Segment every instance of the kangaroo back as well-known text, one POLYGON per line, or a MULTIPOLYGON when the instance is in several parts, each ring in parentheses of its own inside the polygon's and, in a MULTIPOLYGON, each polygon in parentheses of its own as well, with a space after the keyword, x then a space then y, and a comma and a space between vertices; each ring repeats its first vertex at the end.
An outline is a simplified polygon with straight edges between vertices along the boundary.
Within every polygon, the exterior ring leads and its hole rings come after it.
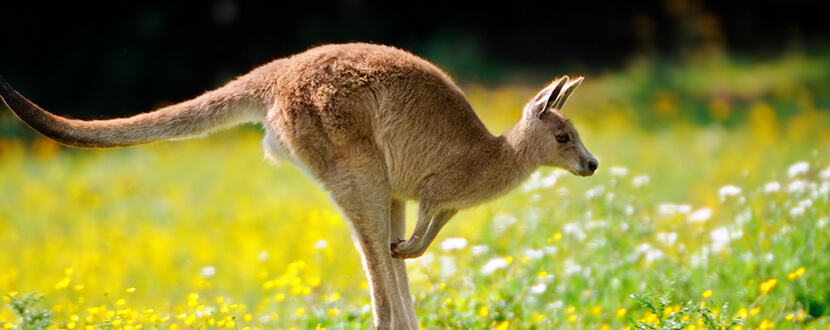
POLYGON ((104 120, 81 120, 65 118, 46 111, 14 90, 4 78, 0 75, 0 96, 10 109, 25 123, 40 133, 63 144, 81 147, 106 147, 127 146, 160 140, 192 137, 245 122, 259 122, 265 118, 265 106, 263 101, 257 97, 256 90, 260 89, 244 76, 217 89, 208 92, 194 99, 130 117, 104 120))

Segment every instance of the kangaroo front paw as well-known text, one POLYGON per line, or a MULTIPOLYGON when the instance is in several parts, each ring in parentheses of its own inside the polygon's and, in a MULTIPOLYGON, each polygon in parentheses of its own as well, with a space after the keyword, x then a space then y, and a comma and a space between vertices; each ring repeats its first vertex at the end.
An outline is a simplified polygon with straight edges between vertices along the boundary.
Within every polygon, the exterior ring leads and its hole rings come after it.
POLYGON ((412 241, 400 241, 397 243, 393 243, 391 252, 393 258, 398 258, 402 259, 415 258, 420 256, 423 254, 420 250, 418 246, 413 246, 412 241))

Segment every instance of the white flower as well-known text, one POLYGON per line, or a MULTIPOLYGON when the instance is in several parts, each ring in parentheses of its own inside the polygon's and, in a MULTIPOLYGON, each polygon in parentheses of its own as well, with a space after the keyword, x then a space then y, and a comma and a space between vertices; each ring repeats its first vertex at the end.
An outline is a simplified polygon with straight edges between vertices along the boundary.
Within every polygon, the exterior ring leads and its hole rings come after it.
POLYGON ((806 174, 809 170, 810 166, 809 163, 803 161, 801 162, 796 163, 789 167, 788 172, 789 177, 792 178, 796 176, 802 175, 806 174))
POLYGON ((677 240, 678 238, 678 234, 674 232, 664 233, 665 232, 661 232, 656 234, 656 240, 666 246, 670 246, 674 244, 677 240))
POLYGON ((693 223, 698 223, 708 221, 712 215, 712 212, 710 208, 704 208, 706 207, 699 209, 692 213, 688 215, 687 220, 688 222, 693 223))
POLYGON ((564 274, 567 276, 575 275, 582 271, 582 267, 571 259, 570 259, 563 261, 563 266, 564 274))
POLYGON ((540 184, 541 188, 548 188, 554 185, 557 181, 558 177, 561 173, 561 171, 555 171, 546 177, 541 179, 540 184))
POLYGON ((605 190, 604 186, 600 185, 586 191, 585 194, 585 198, 589 200, 602 195, 603 194, 605 190))
POLYGON ((214 276, 216 273, 216 268, 213 266, 208 266, 200 269, 200 274, 202 277, 206 277, 206 278, 214 276))
POLYGON ((459 238, 449 238, 445 240, 441 243, 441 249, 445 251, 459 250, 465 248, 467 244, 467 240, 464 238, 457 237, 459 238))
POLYGON ((482 273, 486 275, 490 274, 499 269, 507 267, 509 265, 508 261, 504 258, 493 258, 488 261, 482 268, 482 273))
POLYGON ((613 177, 623 178, 624 177, 628 174, 628 169, 624 167, 620 166, 615 166, 611 167, 610 172, 613 177))
POLYGON ((803 206, 799 205, 795 206, 796 207, 791 208, 789 212, 790 216, 794 218, 799 217, 803 215, 805 211, 805 209, 803 206))
POLYGON ((539 259, 543 257, 544 255, 544 251, 540 250, 532 249, 526 249, 525 252, 525 257, 532 260, 535 259, 539 259))
POLYGON ((474 256, 476 256, 487 253, 490 250, 488 246, 482 245, 476 245, 471 248, 471 251, 474 256))
POLYGON ((692 209, 691 205, 683 204, 663 203, 658 205, 658 214, 665 218, 671 218, 678 214, 688 214, 692 209))
POLYGON ((828 166, 828 168, 820 172, 819 175, 820 179, 825 180, 830 180, 830 166, 828 166))
POLYGON ((261 251, 257 256, 258 260, 261 262, 266 262, 269 258, 270 257, 268 253, 265 251, 261 251))
POLYGON ((634 177, 632 180, 632 185, 636 188, 638 188, 649 184, 650 180, 649 176, 645 175, 641 175, 634 177))
POLYGON ((529 292, 533 295, 539 295, 543 294, 546 290, 548 286, 544 283, 540 283, 530 287, 529 292))
POLYGON ((651 246, 650 244, 644 243, 637 247, 637 252, 642 255, 646 262, 650 263, 654 261, 663 257, 664 253, 660 250, 651 246))
POLYGON ((710 233, 711 246, 712 252, 716 254, 723 250, 727 245, 730 241, 730 237, 727 228, 723 227, 719 227, 710 233))
POLYGON ((764 185, 764 192, 768 194, 771 194, 779 192, 781 187, 780 183, 776 181, 771 181, 764 185))
POLYGON ((800 193, 804 192, 805 188, 806 188, 807 184, 805 181, 801 180, 795 180, 788 185, 788 192, 793 193, 800 193))
POLYGON ((441 265, 441 272, 444 277, 449 277, 455 274, 457 270, 457 263, 454 257, 447 256, 443 256, 438 259, 441 265))
POLYGON ((740 195, 742 191, 741 188, 733 185, 728 185, 721 187, 719 190, 719 196, 722 202, 723 201, 727 198, 727 197, 740 195))

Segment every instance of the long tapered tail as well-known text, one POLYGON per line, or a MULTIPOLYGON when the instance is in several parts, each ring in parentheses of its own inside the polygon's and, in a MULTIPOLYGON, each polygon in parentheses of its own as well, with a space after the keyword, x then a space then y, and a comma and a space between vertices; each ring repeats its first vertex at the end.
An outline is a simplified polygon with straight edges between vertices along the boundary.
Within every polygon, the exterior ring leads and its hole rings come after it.
POLYGON ((25 123, 40 133, 58 142, 68 145, 82 147, 106 147, 127 146, 160 140, 193 137, 246 122, 260 122, 264 120, 266 106, 262 98, 257 95, 255 86, 245 86, 250 83, 243 77, 193 99, 130 117, 104 120, 81 120, 65 118, 46 111, 14 90, 4 78, 0 75, 0 96, 9 108, 25 123))

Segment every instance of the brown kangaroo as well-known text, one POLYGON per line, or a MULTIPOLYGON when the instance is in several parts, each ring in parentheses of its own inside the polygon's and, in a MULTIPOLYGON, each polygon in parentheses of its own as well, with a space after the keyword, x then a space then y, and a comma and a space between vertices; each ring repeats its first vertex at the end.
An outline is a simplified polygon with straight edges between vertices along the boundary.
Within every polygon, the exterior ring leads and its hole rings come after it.
POLYGON ((126 118, 99 120, 68 119, 49 113, 22 96, 0 77, 0 97, 19 118, 38 132, 63 144, 84 147, 110 147, 134 145, 158 140, 188 138, 246 122, 261 122, 265 131, 263 147, 272 159, 286 159, 303 168, 325 188, 350 222, 370 285, 375 326, 380 329, 418 329, 404 259, 421 256, 445 224, 458 210, 486 202, 511 191, 541 165, 560 167, 580 176, 593 175, 599 163, 584 146, 575 128, 560 110, 582 79, 559 78, 542 89, 524 108, 522 119, 500 137, 492 135, 476 115, 461 90, 448 75, 431 63, 405 51, 382 45, 354 43, 321 46, 264 65, 194 99, 126 118), (419 200, 419 214, 412 236, 405 242, 405 204, 407 200, 419 200))

